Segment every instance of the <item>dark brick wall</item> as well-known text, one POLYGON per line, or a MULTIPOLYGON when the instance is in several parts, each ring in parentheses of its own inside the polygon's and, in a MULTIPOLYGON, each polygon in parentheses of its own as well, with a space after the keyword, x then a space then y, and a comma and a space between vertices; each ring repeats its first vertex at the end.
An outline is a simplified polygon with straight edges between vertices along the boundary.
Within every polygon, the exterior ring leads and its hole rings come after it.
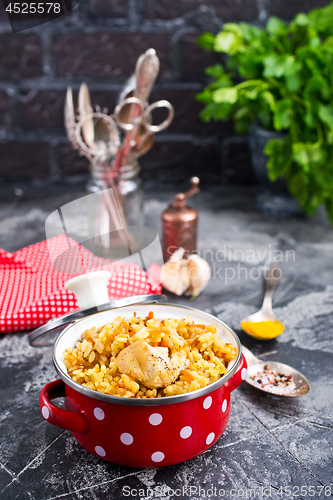
POLYGON ((174 181, 185 182, 190 175, 199 175, 205 182, 250 183, 254 182, 246 138, 235 137, 231 123, 203 124, 197 116, 202 106, 194 100, 195 95, 205 84, 204 67, 219 60, 219 55, 205 52, 196 45, 196 37, 205 30, 217 31, 223 23, 243 20, 262 25, 270 14, 289 19, 300 11, 327 4, 325 0, 180 0, 82 0, 71 13, 50 23, 12 35, 2 0, 0 0, 0 179, 74 179, 88 174, 88 162, 71 149, 64 132, 63 119, 63 105, 66 87, 71 84, 76 96, 81 81, 87 81, 91 90, 92 101, 113 110, 119 93, 126 79, 133 72, 137 57, 149 47, 155 48, 161 61, 161 71, 150 100, 166 98, 174 105, 176 112, 174 121, 168 130, 157 136, 153 149, 140 159, 144 179, 158 179, 163 182, 174 181))
POLYGON ((192 11, 197 10, 201 7, 204 6, 210 9, 215 14, 217 18, 223 19, 224 22, 235 21, 257 21, 259 10, 259 6, 257 0, 211 0, 207 1, 199 0, 180 0, 176 1, 164 0, 147 0, 146 3, 147 9, 146 14, 148 19, 154 19, 169 20, 181 17, 192 11))

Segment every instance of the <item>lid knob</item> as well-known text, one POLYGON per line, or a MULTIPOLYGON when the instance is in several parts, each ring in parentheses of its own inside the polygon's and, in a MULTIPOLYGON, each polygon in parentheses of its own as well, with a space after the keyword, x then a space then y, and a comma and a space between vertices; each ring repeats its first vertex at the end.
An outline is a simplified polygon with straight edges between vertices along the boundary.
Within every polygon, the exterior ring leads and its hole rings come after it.
POLYGON ((73 292, 77 299, 80 309, 86 309, 103 304, 107 303, 109 299, 107 288, 107 284, 111 277, 111 272, 102 270, 81 275, 68 280, 65 284, 66 289, 73 292))

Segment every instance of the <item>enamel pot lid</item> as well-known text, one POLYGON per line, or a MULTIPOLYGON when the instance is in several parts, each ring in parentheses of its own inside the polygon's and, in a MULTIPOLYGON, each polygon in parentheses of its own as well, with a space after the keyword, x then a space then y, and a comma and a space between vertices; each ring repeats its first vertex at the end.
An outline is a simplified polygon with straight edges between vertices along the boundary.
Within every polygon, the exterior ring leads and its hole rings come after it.
POLYGON ((138 304, 142 304, 157 303, 166 300, 166 296, 161 294, 150 294, 128 297, 109 301, 100 305, 96 305, 75 311, 61 317, 52 319, 45 324, 31 332, 28 336, 29 344, 34 347, 39 347, 52 346, 56 338, 64 329, 66 327, 80 319, 105 311, 121 308, 127 306, 138 304))

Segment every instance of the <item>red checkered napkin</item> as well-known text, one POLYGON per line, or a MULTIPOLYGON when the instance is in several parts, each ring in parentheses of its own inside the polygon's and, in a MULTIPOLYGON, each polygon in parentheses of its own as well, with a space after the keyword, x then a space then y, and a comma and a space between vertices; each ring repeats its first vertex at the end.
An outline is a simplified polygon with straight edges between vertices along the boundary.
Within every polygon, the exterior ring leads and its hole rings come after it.
MULTIPOLYGON (((0 332, 14 332, 34 329, 44 324, 50 319, 64 315, 78 308, 78 304, 74 295, 64 288, 64 283, 73 277, 84 273, 84 269, 89 272, 101 269, 110 271, 112 276, 108 286, 109 298, 117 298, 161 292, 160 277, 160 267, 156 265, 152 266, 147 273, 135 264, 98 258, 79 244, 75 243, 76 251, 80 255, 81 262, 75 267, 72 262, 67 267, 71 272, 61 272, 53 268, 49 254, 50 244, 57 247, 57 251, 64 248, 64 259, 72 257, 65 252, 68 247, 68 239, 63 235, 59 235, 50 240, 41 242, 22 249, 12 254, 0 249, 0 332)), ((62 262, 62 269, 66 269, 66 262, 62 262)))

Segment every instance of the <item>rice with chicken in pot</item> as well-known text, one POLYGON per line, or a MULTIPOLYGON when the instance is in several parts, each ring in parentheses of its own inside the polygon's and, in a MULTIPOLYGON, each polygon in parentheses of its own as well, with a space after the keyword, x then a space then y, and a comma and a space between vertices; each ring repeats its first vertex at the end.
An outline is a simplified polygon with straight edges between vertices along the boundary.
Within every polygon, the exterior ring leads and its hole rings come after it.
POLYGON ((236 348, 230 343, 223 342, 217 335, 217 327, 212 325, 195 324, 190 316, 180 319, 155 319, 151 311, 147 317, 132 317, 126 320, 121 316, 101 327, 89 329, 82 333, 81 340, 77 342, 75 348, 67 348, 63 354, 68 374, 74 381, 90 389, 110 395, 131 398, 150 398, 170 396, 187 393, 204 387, 216 381, 227 372, 228 363, 237 357, 236 348))

